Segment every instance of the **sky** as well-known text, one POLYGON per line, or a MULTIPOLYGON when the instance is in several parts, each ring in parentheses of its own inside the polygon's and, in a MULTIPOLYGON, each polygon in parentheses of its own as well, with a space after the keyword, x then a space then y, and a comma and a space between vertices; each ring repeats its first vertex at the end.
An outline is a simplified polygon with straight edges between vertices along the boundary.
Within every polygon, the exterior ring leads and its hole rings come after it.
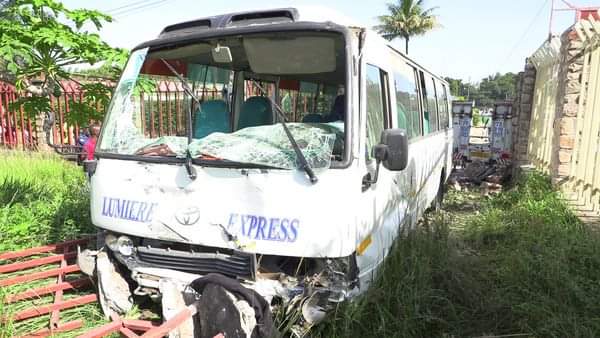
MULTIPOLYGON (((552 0, 425 0, 426 7, 437 7, 435 13, 441 26, 426 34, 410 39, 409 56, 436 74, 462 79, 473 84, 490 74, 522 71, 526 58, 539 48, 548 36, 552 0)), ((229 0, 223 1, 181 0, 62 0, 67 8, 93 8, 112 15, 115 21, 104 26, 100 33, 101 37, 111 45, 130 49, 142 42, 155 38, 165 26, 179 22, 219 14, 257 9, 300 6, 323 6, 347 16, 363 26, 372 27, 378 23, 377 16, 387 13, 386 3, 397 0, 370 1, 318 0, 271 0, 267 1, 229 0)), ((552 27, 553 34, 559 34, 574 23, 574 12, 555 11, 552 27)), ((600 7, 600 0, 568 0, 571 4, 580 7, 600 7)), ((400 38, 392 43, 404 50, 404 41, 400 38)), ((560 0, 555 0, 555 8, 567 8, 560 0)))

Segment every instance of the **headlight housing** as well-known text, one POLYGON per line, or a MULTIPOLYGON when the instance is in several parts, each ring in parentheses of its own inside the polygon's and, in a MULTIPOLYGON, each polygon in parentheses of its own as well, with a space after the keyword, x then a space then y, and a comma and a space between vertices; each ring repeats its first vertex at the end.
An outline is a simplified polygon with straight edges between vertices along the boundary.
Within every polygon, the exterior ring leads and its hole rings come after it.
POLYGON ((118 240, 116 236, 112 234, 107 234, 105 237, 105 243, 108 248, 113 251, 117 251, 118 249, 118 243, 117 245, 118 240))
POLYGON ((129 237, 125 236, 120 236, 117 241, 117 246, 118 252, 125 256, 130 256, 133 254, 133 250, 134 246, 133 242, 129 237))

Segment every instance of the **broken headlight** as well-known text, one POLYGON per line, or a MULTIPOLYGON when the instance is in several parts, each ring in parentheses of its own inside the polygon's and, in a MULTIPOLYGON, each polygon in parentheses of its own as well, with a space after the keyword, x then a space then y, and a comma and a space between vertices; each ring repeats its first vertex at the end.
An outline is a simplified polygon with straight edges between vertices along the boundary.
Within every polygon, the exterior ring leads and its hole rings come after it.
POLYGON ((125 236, 120 236, 117 241, 117 248, 119 252, 120 253, 125 256, 131 256, 133 252, 133 248, 134 246, 133 242, 129 237, 125 236))
POLYGON ((108 248, 113 251, 117 251, 118 250, 118 246, 117 243, 118 239, 115 235, 108 233, 110 234, 106 234, 105 239, 105 243, 108 248))

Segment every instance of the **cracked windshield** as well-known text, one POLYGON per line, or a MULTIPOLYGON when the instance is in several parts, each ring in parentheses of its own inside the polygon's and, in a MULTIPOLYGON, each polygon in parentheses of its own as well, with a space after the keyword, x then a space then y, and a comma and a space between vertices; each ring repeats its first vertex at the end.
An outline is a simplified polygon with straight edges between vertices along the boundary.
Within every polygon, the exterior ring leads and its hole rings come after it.
POLYGON ((133 52, 115 92, 98 151, 104 153, 155 157, 191 157, 205 165, 248 164, 285 169, 298 168, 298 159, 281 123, 283 115, 292 135, 311 167, 319 169, 329 168, 332 163, 344 161, 346 107, 345 92, 346 88, 344 43, 342 37, 331 33, 288 33, 284 35, 279 34, 242 36, 158 49, 140 49, 133 52), (309 44, 316 47, 309 49, 303 47, 309 44), (279 106, 284 114, 277 111, 279 106))

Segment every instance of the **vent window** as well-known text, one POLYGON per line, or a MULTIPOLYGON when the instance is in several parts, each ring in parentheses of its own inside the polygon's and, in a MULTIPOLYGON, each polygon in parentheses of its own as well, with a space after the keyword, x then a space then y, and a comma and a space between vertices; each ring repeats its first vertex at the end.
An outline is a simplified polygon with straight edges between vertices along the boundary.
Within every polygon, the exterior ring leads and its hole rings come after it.
POLYGON ((230 25, 240 25, 261 24, 277 22, 291 22, 295 21, 295 15, 291 11, 285 10, 280 11, 256 12, 239 14, 231 16, 230 25))
POLYGON ((196 20, 168 26, 161 32, 160 37, 170 36, 174 35, 183 34, 187 34, 201 30, 210 29, 212 25, 210 20, 206 19, 202 19, 200 20, 196 20))

